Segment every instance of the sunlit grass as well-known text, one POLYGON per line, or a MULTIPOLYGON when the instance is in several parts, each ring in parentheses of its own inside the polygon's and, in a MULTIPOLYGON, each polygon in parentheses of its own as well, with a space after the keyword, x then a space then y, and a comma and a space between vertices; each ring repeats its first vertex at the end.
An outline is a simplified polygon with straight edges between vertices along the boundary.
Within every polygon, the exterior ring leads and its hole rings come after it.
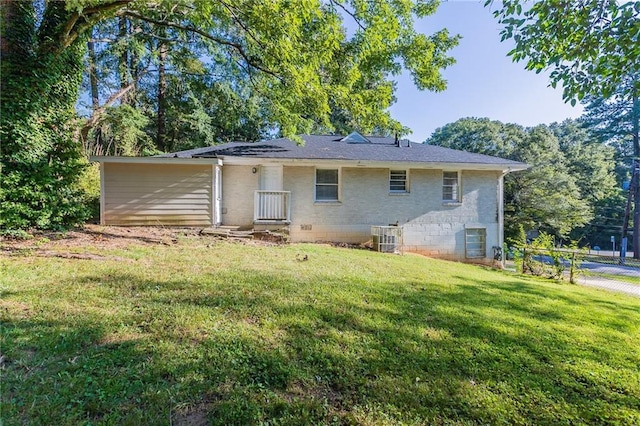
POLYGON ((77 260, 25 255, 0 258, 0 313, 2 321, 2 421, 6 424, 207 424, 497 424, 640 424, 640 299, 569 285, 516 276, 479 267, 411 256, 397 256, 318 245, 252 246, 192 238, 171 246, 134 245, 126 249, 100 250, 99 246, 80 248, 79 252, 105 255, 107 260, 77 260))

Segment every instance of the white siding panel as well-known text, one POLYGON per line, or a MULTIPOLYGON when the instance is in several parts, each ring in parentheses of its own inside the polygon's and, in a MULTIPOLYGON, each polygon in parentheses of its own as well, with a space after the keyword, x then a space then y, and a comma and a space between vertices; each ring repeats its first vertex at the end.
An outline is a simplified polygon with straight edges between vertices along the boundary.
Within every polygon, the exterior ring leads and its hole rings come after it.
POLYGON ((103 223, 110 225, 161 225, 206 226, 212 224, 211 210, 212 194, 212 180, 211 165, 136 164, 104 163, 104 188, 103 223))

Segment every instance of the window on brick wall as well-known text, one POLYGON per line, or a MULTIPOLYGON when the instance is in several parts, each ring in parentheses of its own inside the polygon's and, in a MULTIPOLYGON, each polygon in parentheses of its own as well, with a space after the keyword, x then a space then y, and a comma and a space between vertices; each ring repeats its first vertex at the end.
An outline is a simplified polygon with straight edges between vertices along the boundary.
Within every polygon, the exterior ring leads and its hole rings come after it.
POLYGON ((465 249, 467 258, 482 258, 486 257, 486 229, 482 228, 469 228, 465 230, 465 249))
POLYGON ((316 169, 315 199, 317 201, 339 201, 339 173, 338 169, 316 169))
POLYGON ((389 170, 389 191, 393 193, 404 193, 408 192, 408 174, 406 170, 389 170))
POLYGON ((459 172, 449 172, 445 171, 443 174, 443 201, 448 202, 460 202, 459 181, 459 172))

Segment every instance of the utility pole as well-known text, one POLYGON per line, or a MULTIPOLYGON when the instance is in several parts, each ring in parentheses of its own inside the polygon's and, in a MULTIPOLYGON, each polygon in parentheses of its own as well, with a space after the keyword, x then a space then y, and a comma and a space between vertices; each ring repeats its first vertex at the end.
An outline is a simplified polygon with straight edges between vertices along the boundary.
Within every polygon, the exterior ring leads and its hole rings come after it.
POLYGON ((634 254, 633 259, 640 259, 640 104, 637 89, 634 89, 632 96, 632 111, 631 115, 632 123, 632 129, 633 157, 631 167, 631 179, 623 223, 621 242, 623 244, 628 235, 631 206, 633 206, 633 226, 632 245, 634 254))
MULTIPOLYGON (((628 237, 628 233, 631 209, 634 199, 638 201, 637 190, 637 178, 640 173, 640 163, 634 159, 632 162, 632 174, 623 219, 623 223, 621 237, 621 250, 620 255, 621 259, 621 263, 624 263, 623 254, 626 250, 626 244, 628 237)), ((637 202, 634 208, 634 230, 636 225, 640 219, 640 212, 637 207, 637 202)), ((634 256, 640 250, 636 249, 637 246, 635 240, 636 232, 634 232, 634 238, 631 240, 634 248, 634 256)))
POLYGON ((640 156, 636 156, 633 165, 633 175, 632 173, 633 184, 629 191, 633 190, 634 201, 633 238, 634 259, 640 259, 640 156))
POLYGON ((632 182, 630 190, 633 188, 634 203, 634 215, 633 238, 634 259, 640 259, 640 102, 638 96, 638 90, 637 85, 633 92, 632 118, 633 122, 633 138, 634 154, 632 176, 632 182))

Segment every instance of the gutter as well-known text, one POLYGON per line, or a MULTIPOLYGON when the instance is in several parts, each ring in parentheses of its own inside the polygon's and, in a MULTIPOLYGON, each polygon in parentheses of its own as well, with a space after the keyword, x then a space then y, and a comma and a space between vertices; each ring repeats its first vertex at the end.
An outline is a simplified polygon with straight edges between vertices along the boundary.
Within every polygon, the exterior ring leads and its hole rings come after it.
POLYGON ((133 157, 111 156, 89 156, 89 162, 108 163, 153 164, 182 164, 219 165, 223 164, 221 159, 217 158, 196 158, 174 157, 133 157))

